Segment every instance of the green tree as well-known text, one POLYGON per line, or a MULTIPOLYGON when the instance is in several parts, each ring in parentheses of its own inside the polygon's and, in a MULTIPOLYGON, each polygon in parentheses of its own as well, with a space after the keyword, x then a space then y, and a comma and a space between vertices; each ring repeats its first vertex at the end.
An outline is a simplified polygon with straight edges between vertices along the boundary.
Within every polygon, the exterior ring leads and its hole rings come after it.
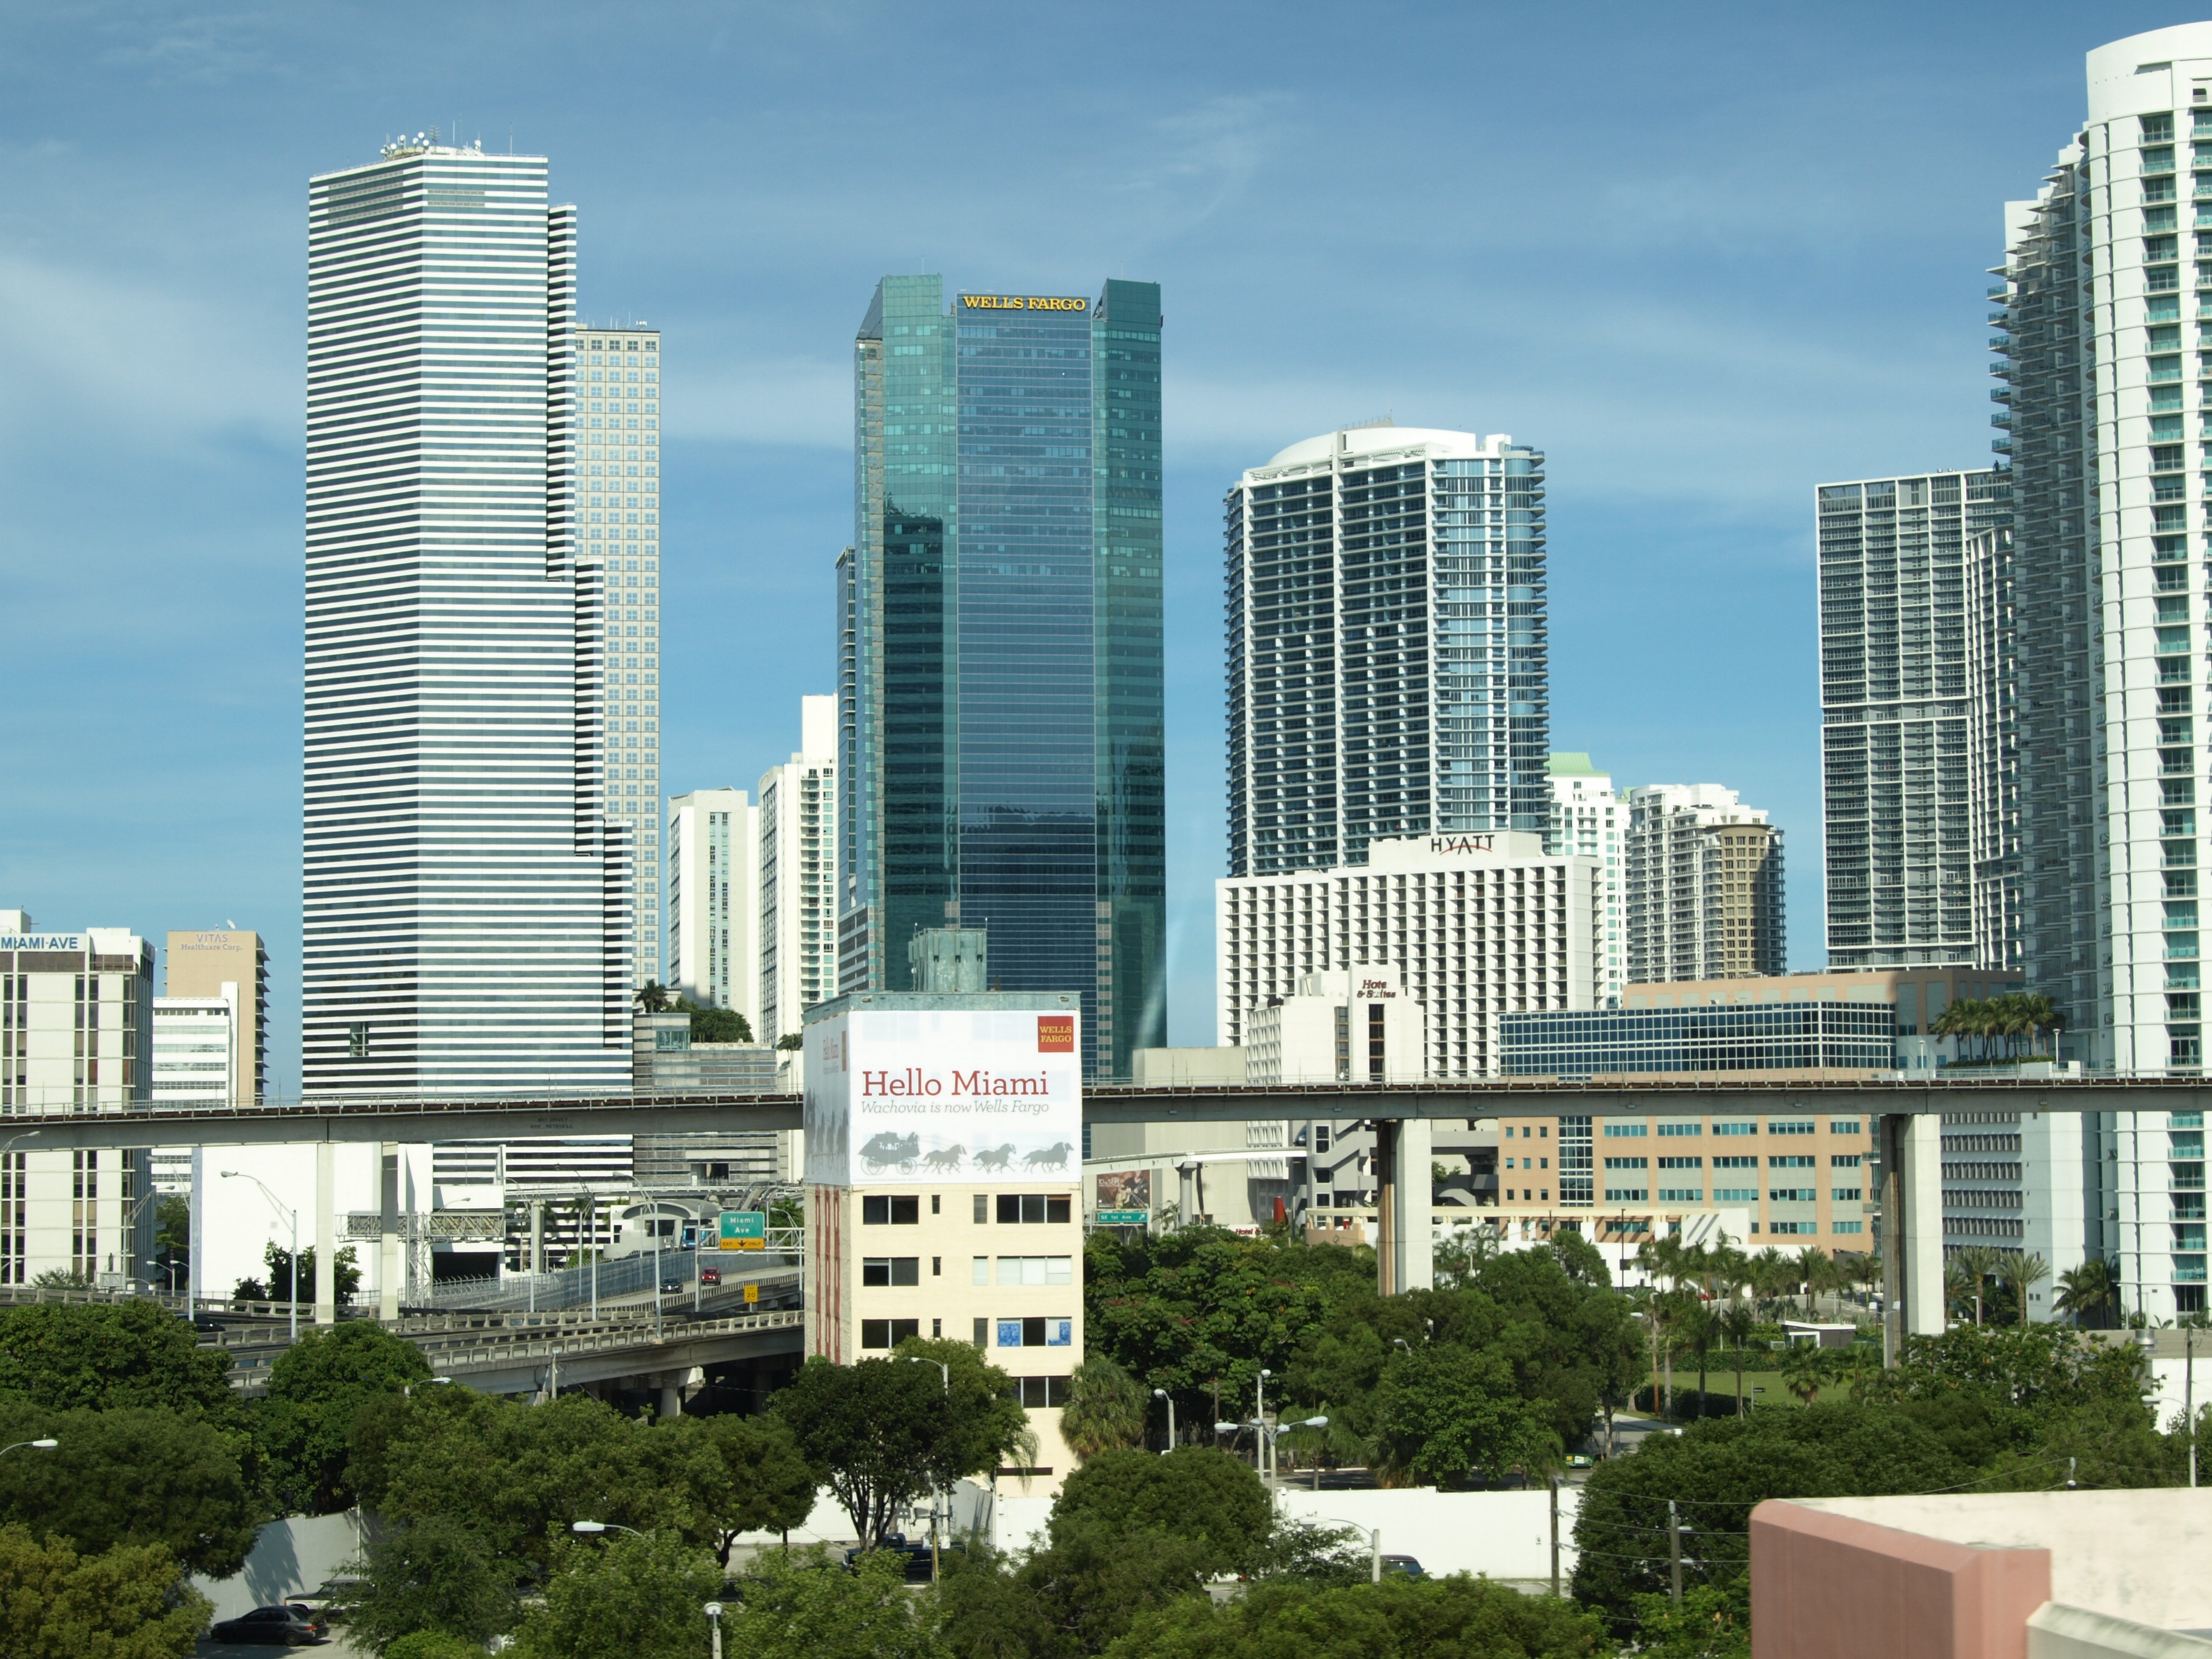
POLYGON ((1150 1396, 1139 1382, 1113 1359, 1101 1356, 1079 1364, 1069 1379, 1068 1395, 1060 1422, 1061 1437, 1079 1459, 1087 1459, 1108 1450, 1141 1446, 1146 1436, 1150 1396))
POLYGON ((1752 1308, 1738 1301, 1730 1304, 1719 1316, 1720 1332, 1732 1350, 1735 1380, 1736 1414, 1741 1416, 1746 1409, 1744 1397, 1744 1346, 1755 1333, 1757 1321, 1752 1308))
POLYGON ((799 1455, 848 1512, 858 1535, 871 1547, 886 1535, 896 1514, 926 1492, 997 1466, 1026 1433, 1026 1414, 1006 1396, 1011 1379, 985 1364, 970 1345, 947 1342, 908 1344, 895 1357, 839 1366, 817 1357, 772 1399, 771 1412, 791 1431, 799 1455), (939 1364, 954 1368, 947 1388, 939 1364))
POLYGON ((902 1560, 887 1553, 864 1557, 854 1572, 836 1571, 836 1563, 819 1550, 802 1553, 766 1552, 755 1559, 738 1582, 736 1597, 725 1600, 725 1651, 748 1659, 939 1659, 945 1651, 935 1632, 932 1599, 907 1590, 902 1560))
POLYGON ((1634 1455, 1610 1460, 1596 1467, 1585 1486, 1575 1528, 1580 1554, 1573 1581, 1576 1599, 1625 1622, 1634 1619, 1638 1595, 1664 1593, 1668 1572, 1668 1500, 1675 1499, 1684 1530, 1683 1555, 1699 1562, 1708 1582, 1724 1587, 1744 1571, 1750 1509, 1769 1498, 1850 1496, 1929 1491, 1948 1487, 1970 1476, 1937 1432, 1903 1413, 1825 1402, 1798 1411, 1772 1411, 1691 1424, 1678 1436, 1652 1437, 1634 1455))
POLYGON ((1169 1534, 1194 1546, 1197 1570, 1210 1573, 1240 1571, 1250 1563, 1269 1538, 1274 1518, 1271 1500, 1255 1473, 1242 1461, 1213 1447, 1182 1447, 1163 1455, 1132 1449, 1103 1451, 1068 1476, 1052 1510, 1052 1535, 1055 1543, 1085 1528, 1118 1536, 1145 1531, 1169 1534))
POLYGON ((653 980, 649 980, 635 994, 633 1000, 641 1011, 647 1013, 660 1013, 670 1011, 674 1000, 666 987, 653 980))
POLYGON ((399 1638, 384 1648, 381 1659, 481 1659, 485 1650, 483 1645, 440 1631, 422 1630, 399 1638))
POLYGON ((1496 1353, 1441 1346, 1399 1351, 1386 1365, 1374 1400, 1378 1474, 1389 1484, 1460 1485, 1474 1480, 1497 1480, 1515 1470, 1535 1474, 1556 1465, 1560 1455, 1559 1441, 1538 1407, 1520 1395, 1506 1362, 1496 1353))
POLYGON ((2029 1322, 2028 1303, 2033 1286, 2049 1277, 2049 1263, 2041 1255, 2027 1252, 2008 1252, 1998 1264, 1998 1277, 2014 1294, 2015 1305, 2014 1322, 2022 1326, 2029 1322))
POLYGON ((107 1411, 47 1412, 0 1396, 0 1445, 48 1436, 61 1443, 54 1450, 0 1457, 0 1521, 21 1522, 64 1538, 88 1555, 119 1547, 160 1546, 186 1569, 221 1578, 239 1571, 252 1547, 262 1513, 236 1452, 240 1437, 198 1418, 153 1408, 121 1406, 107 1411))
POLYGON ((702 1607, 715 1597, 722 1583, 722 1570, 712 1556, 671 1533, 635 1536, 617 1533, 598 1540, 564 1540, 556 1547, 543 1605, 532 1607, 522 1620, 512 1650, 521 1659, 696 1659, 708 1648, 708 1621, 702 1607))
POLYGON ((149 1300, 134 1299, 105 1304, 24 1305, 0 1310, 0 1391, 16 1393, 50 1410, 158 1407, 228 1424, 237 1421, 240 1408, 227 1378, 231 1358, 221 1350, 196 1346, 191 1328, 149 1300))
MULTIPOLYGON (((291 1253, 272 1241, 264 1244, 265 1279, 240 1281, 234 1299, 309 1303, 316 1299, 316 1255, 313 1247, 301 1251, 295 1285, 291 1253)), ((338 1249, 334 1257, 333 1292, 338 1305, 349 1304, 358 1291, 361 1277, 355 1246, 348 1245, 338 1249)))
POLYGON ((2109 1310, 2117 1304, 2119 1285, 2113 1263, 2102 1257, 2092 1257, 2058 1275, 2059 1291, 2053 1304, 2054 1311, 2069 1316, 2077 1327, 2100 1327, 2109 1310))
POLYGON ((398 1638, 421 1632, 435 1632, 482 1644, 514 1626, 519 1609, 514 1589, 521 1563, 500 1556, 483 1535, 464 1522, 439 1516, 413 1520, 371 1539, 363 1553, 365 1589, 349 1611, 349 1632, 380 1654, 398 1638))
POLYGON ((0 1527, 0 1626, 9 1659, 175 1659, 192 1654, 209 1615, 208 1601, 190 1589, 182 1567, 159 1545, 123 1546, 86 1555, 58 1534, 36 1539, 28 1527, 12 1523, 0 1527))
POLYGON ((1144 1527, 1121 1533, 1097 1521, 1072 1519, 1054 1525, 1049 1546, 1012 1564, 980 1551, 956 1567, 941 1589, 944 1641, 957 1659, 1070 1659, 1102 1653, 1141 1615, 1178 1600, 1205 1598, 1206 1546, 1187 1536, 1144 1527))
POLYGON ((779 1037, 775 1046, 778 1052, 801 1052, 805 1047, 804 1035, 800 1032, 789 1032, 779 1037))
POLYGON ((1181 1598, 1139 1615, 1127 1632, 1106 1650, 1112 1659, 1272 1659, 1294 1652, 1301 1659, 1376 1659, 1376 1656, 1480 1656, 1482 1659, 1595 1659, 1611 1651, 1601 1620, 1564 1599, 1529 1596, 1488 1580, 1462 1576, 1418 1580, 1395 1575, 1382 1583, 1316 1587, 1278 1583, 1255 1586, 1247 1596, 1216 1606, 1209 1598, 1181 1598))
POLYGON ((1780 1370, 1785 1385, 1792 1395, 1808 1405, 1817 1399, 1821 1388, 1832 1379, 1828 1353, 1814 1342, 1792 1342, 1785 1352, 1780 1370))
POLYGON ((1687 1585, 1679 1603, 1670 1595, 1638 1597, 1636 1651, 1647 1659, 1750 1659, 1748 1576, 1739 1574, 1723 1588, 1704 1584, 1687 1585))
POLYGON ((307 1333, 279 1356, 271 1370, 267 1395, 256 1414, 256 1435, 264 1449, 270 1480, 289 1510, 314 1514, 331 1513, 350 1507, 356 1496, 345 1480, 353 1420, 370 1399, 400 1395, 408 1386, 427 1380, 431 1370, 419 1349, 368 1321, 358 1320, 307 1333))
POLYGON ((751 1043, 755 1040, 748 1020, 742 1012, 731 1008, 701 1005, 686 997, 678 997, 676 1009, 690 1016, 690 1040, 695 1043, 751 1043))
POLYGON ((744 1533, 787 1531, 805 1522, 817 1492, 814 1474, 803 1459, 787 1426, 777 1418, 745 1418, 726 1413, 702 1418, 681 1417, 655 1423, 643 1440, 659 1479, 672 1494, 683 1536, 713 1549, 719 1562, 726 1566, 734 1540, 744 1533))

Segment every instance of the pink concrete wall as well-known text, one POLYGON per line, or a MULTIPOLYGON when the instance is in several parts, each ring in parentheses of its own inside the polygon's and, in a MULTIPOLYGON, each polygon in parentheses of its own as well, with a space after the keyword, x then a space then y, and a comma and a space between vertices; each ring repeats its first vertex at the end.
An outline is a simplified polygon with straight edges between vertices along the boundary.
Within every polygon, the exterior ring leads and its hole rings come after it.
POLYGON ((1971 1547, 1775 1500, 1757 1506, 1750 1521, 1753 1659, 2026 1659, 2027 1617, 2051 1597, 2051 1559, 2048 1549, 1971 1547))

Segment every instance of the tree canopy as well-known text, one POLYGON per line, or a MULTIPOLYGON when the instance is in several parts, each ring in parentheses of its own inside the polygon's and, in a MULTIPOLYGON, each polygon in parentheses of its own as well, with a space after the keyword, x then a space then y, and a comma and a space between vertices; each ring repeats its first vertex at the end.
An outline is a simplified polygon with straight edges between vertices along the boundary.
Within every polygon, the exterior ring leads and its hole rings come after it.
POLYGON ((95 1553, 118 1547, 160 1546, 186 1569, 219 1577, 239 1571, 253 1544, 263 1510, 238 1454, 244 1439, 200 1418, 150 1407, 121 1407, 108 1410, 43 1411, 22 1400, 0 1396, 0 1445, 49 1436, 60 1443, 55 1449, 0 1457, 0 1521, 20 1522, 67 1540, 82 1553, 95 1553))
POLYGON ((0 1524, 0 1629, 4 1629, 9 1659, 180 1659, 193 1653, 210 1613, 207 1601, 189 1589, 179 1564, 160 1545, 126 1545, 87 1554, 58 1534, 38 1538, 22 1523, 0 1524))
POLYGON ((430 1376, 430 1367, 418 1348, 368 1321, 349 1321, 324 1330, 307 1331, 273 1364, 266 1396, 255 1413, 256 1435, 264 1448, 270 1481, 285 1509, 313 1514, 337 1512, 351 1505, 355 1496, 345 1478, 355 1416, 371 1401, 398 1395, 430 1376))
POLYGON ((237 1422, 240 1408, 228 1380, 230 1357, 218 1349, 198 1347, 190 1323, 174 1318, 151 1300, 132 1299, 100 1304, 36 1304, 0 1310, 0 1393, 17 1393, 40 1407, 60 1411, 129 1407, 159 1407, 224 1423, 237 1422))
POLYGON ((1057 1544, 1077 1530, 1094 1527, 1118 1534, 1152 1531, 1184 1540, 1194 1547, 1200 1571, 1236 1572, 1249 1565, 1269 1535, 1274 1519, 1270 1498, 1251 1467, 1227 1453, 1209 1447, 1183 1447, 1162 1456, 1131 1449, 1101 1453, 1067 1477, 1052 1510, 1052 1535, 1057 1544))
POLYGON ((1217 1605, 1206 1597, 1183 1597, 1138 1614, 1127 1632, 1105 1650, 1109 1659, 1274 1659, 1291 1652, 1309 1659, 1590 1659, 1612 1651, 1601 1620, 1564 1600, 1526 1595, 1503 1584, 1463 1577, 1417 1580, 1395 1574, 1380 1585, 1313 1586, 1285 1582, 1258 1585, 1247 1596, 1217 1605))

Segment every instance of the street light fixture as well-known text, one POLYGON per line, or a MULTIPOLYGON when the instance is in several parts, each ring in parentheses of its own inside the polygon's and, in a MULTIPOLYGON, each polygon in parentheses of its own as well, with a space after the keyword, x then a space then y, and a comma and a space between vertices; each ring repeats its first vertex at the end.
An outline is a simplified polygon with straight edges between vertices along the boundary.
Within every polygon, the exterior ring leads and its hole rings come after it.
POLYGON ((16 1443, 0 1448, 0 1455, 3 1455, 6 1452, 26 1447, 43 1450, 57 1449, 59 1443, 56 1438, 46 1437, 16 1443))
POLYGON ((1166 1389, 1156 1389, 1152 1392, 1154 1397, 1166 1403, 1168 1422, 1167 1450, 1172 1450, 1176 1444, 1175 1408, 1172 1398, 1166 1389))
MULTIPOLYGON (((451 1384, 454 1379, 446 1376, 434 1376, 421 1380, 424 1386, 437 1384, 451 1384)), ((403 1384, 403 1398, 411 1398, 412 1382, 403 1384)))
POLYGON ((616 1523, 609 1523, 594 1520, 580 1520, 572 1523, 572 1532, 589 1535, 599 1534, 610 1530, 622 1531, 641 1538, 647 1535, 635 1528, 616 1523))
POLYGON ((722 1605, 718 1601, 709 1601, 704 1605, 703 1610, 711 1621, 711 1659, 721 1659, 722 1653, 720 1620, 723 1612, 722 1605))
POLYGON ((246 1178, 260 1188, 268 1200, 279 1213, 289 1216, 291 1246, 289 1262, 289 1340, 296 1344, 300 1261, 298 1247, 297 1210, 283 1206, 272 1190, 258 1177, 232 1170, 220 1171, 222 1179, 246 1178))

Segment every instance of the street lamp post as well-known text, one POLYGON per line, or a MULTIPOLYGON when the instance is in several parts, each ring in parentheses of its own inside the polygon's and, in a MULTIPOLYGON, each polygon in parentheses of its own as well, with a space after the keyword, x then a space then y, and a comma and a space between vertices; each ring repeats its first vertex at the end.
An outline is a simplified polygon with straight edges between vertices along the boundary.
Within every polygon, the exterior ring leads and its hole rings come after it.
POLYGON ((1381 1576, 1381 1530, 1379 1527, 1370 1528, 1340 1517, 1319 1517, 1368 1534, 1370 1545, 1370 1582, 1379 1585, 1381 1576))
POLYGON ((609 1523, 594 1520, 580 1520, 572 1523, 571 1530, 577 1534, 589 1535, 599 1534, 610 1530, 622 1531, 641 1538, 648 1534, 634 1528, 617 1523, 609 1523))
POLYGON ((718 1601, 705 1603, 703 1610, 710 1620, 711 1632, 711 1659, 721 1659, 722 1651, 720 1620, 724 1608, 718 1601))
POLYGON ((15 1449, 27 1448, 45 1450, 57 1449, 59 1443, 56 1438, 46 1437, 16 1443, 0 1448, 0 1455, 15 1449))
POLYGON ((260 1188, 274 1208, 289 1218, 291 1243, 289 1268, 289 1340, 296 1344, 297 1334, 298 1280, 300 1266, 298 1245, 297 1210, 283 1205, 272 1190, 258 1177, 235 1171, 221 1171, 222 1179, 246 1178, 260 1188))
POLYGON ((1172 1397, 1167 1390, 1156 1388, 1152 1392, 1154 1396, 1165 1402, 1168 1419, 1167 1437, 1167 1449, 1170 1451, 1176 1447, 1176 1436, 1175 1408, 1172 1397))
MULTIPOLYGON (((932 1581, 933 1584, 939 1582, 941 1564, 939 1528, 939 1490, 932 1488, 931 1533, 932 1581)), ((940 1371, 944 1394, 949 1400, 950 1386, 950 1364, 933 1360, 919 1356, 907 1356, 908 1363, 934 1364, 940 1371)))
MULTIPOLYGON (((1261 1368, 1255 1377, 1255 1421, 1263 1425, 1265 1420, 1264 1401, 1264 1383, 1273 1375, 1270 1369, 1261 1368)), ((1261 1466, 1259 1471, 1264 1481, 1268 1474, 1267 1443, 1263 1435, 1255 1449, 1261 1466)))

